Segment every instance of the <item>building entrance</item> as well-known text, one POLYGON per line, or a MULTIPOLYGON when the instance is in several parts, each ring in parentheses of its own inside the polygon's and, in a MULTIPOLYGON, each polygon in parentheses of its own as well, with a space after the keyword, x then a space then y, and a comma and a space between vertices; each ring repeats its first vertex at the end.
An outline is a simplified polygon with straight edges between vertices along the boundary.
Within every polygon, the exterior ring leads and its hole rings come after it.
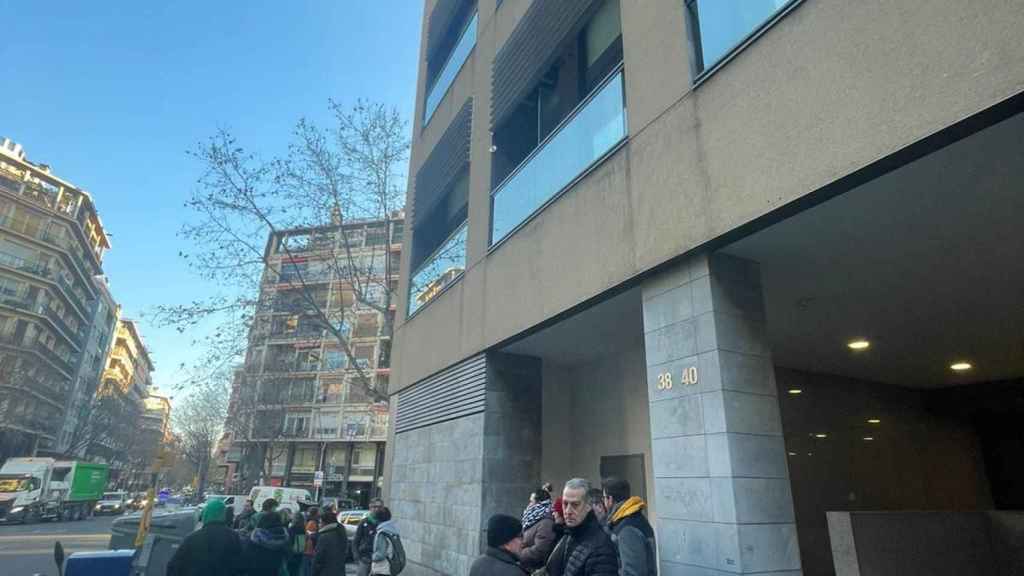
POLYGON ((767 337, 771 351, 804 574, 1011 574, 1024 570, 1020 554, 1008 544, 1024 534, 1022 465, 1024 442, 1019 423, 1024 420, 1024 233, 1024 117, 1018 115, 897 168, 822 204, 767 227, 721 250, 728 256, 758 264, 762 283, 767 337))

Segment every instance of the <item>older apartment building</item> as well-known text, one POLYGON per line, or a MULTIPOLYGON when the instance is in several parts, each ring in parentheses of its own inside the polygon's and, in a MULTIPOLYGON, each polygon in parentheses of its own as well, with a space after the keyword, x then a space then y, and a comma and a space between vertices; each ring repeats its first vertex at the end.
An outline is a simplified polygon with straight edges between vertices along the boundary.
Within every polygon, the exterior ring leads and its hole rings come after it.
POLYGON ((413 574, 467 574, 490 513, 521 514, 531 489, 545 481, 624 476, 649 504, 663 574, 853 574, 857 565, 874 574, 1011 573, 1012 510, 1023 508, 1019 423, 1022 416, 1024 253, 1024 96, 1024 6, 1014 1, 959 2, 803 0, 426 0, 407 204, 411 213, 403 259, 391 388, 392 429, 387 462, 387 497, 400 523, 413 574))
POLYGON ((88 456, 111 464, 111 479, 123 487, 146 486, 148 481, 146 471, 152 463, 155 454, 146 430, 147 400, 151 391, 154 365, 135 321, 123 318, 118 320, 113 343, 107 356, 101 382, 96 395, 112 399, 111 409, 115 416, 99 441, 90 448, 88 456))
POLYGON ((231 448, 223 452, 234 490, 260 483, 312 488, 317 471, 323 472, 321 494, 350 500, 356 506, 365 506, 381 489, 384 451, 389 419, 386 397, 390 367, 390 339, 403 227, 403 214, 397 213, 387 220, 349 221, 339 225, 282 231, 268 239, 268 265, 265 270, 258 311, 250 334, 245 366, 237 375, 231 410, 240 426, 229 426, 231 448))
POLYGON ((71 404, 75 398, 88 398, 96 387, 112 328, 112 302, 102 294, 106 287, 98 285, 104 252, 110 246, 89 194, 53 174, 49 166, 29 161, 20 146, 5 138, 0 146, 0 436, 0 458, 38 453, 61 453, 70 434, 69 424, 78 421, 71 404))

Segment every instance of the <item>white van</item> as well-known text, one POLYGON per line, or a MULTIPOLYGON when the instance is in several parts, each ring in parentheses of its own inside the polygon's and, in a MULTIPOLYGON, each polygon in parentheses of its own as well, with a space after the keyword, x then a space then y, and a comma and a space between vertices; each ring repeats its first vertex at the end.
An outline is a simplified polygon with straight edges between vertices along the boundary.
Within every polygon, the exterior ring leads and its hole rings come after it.
POLYGON ((310 492, 304 489, 270 486, 254 486, 250 492, 249 497, 253 502, 254 508, 258 513, 262 508, 262 503, 271 497, 279 503, 279 509, 288 509, 294 512, 300 511, 299 503, 302 502, 303 504, 312 503, 312 497, 310 492))
POLYGON ((227 508, 231 508, 235 516, 239 515, 244 509, 244 504, 248 497, 249 496, 243 494, 239 495, 231 495, 207 494, 205 500, 207 502, 214 499, 223 501, 226 507, 227 508))

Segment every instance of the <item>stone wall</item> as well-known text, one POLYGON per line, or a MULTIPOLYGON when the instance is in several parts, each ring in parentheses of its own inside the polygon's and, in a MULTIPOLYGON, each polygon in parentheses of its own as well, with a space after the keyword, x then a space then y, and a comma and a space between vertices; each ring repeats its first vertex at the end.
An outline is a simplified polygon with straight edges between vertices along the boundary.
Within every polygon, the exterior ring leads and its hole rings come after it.
POLYGON ((479 554, 481 539, 481 506, 483 490, 482 475, 483 468, 485 412, 394 435, 393 460, 388 504, 396 518, 408 559, 408 565, 404 573, 412 576, 443 574, 468 574, 471 562, 479 554))

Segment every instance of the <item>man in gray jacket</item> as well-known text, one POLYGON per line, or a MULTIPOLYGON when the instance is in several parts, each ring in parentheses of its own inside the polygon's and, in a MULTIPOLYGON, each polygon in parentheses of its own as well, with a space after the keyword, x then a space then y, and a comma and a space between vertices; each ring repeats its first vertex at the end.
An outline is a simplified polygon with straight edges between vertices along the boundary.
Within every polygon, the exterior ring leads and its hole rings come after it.
POLYGON ((471 567, 470 576, 525 576, 526 572, 519 566, 519 556, 522 546, 522 525, 516 517, 500 514, 495 514, 489 518, 487 528, 487 540, 488 546, 485 554, 477 558, 471 567))
POLYGON ((618 551, 620 576, 656 576, 658 570, 656 556, 656 544, 653 530, 643 512, 646 504, 640 497, 632 496, 628 481, 615 477, 610 477, 601 482, 607 511, 606 524, 618 551))

